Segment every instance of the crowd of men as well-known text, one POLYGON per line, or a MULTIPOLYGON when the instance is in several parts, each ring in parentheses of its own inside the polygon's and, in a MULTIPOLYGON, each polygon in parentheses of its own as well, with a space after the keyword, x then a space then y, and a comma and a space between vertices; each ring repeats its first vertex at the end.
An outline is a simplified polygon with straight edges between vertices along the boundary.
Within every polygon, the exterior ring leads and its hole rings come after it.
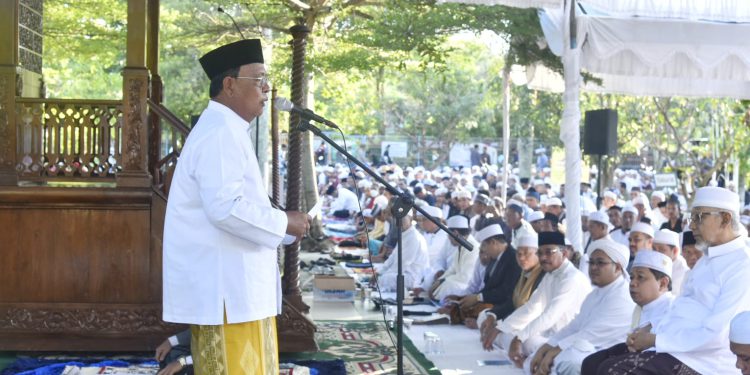
POLYGON ((463 324, 477 330, 478 348, 503 351, 512 362, 530 374, 728 374, 737 373, 750 374, 750 312, 750 257, 747 226, 750 222, 750 206, 742 207, 737 193, 714 185, 697 189, 688 213, 685 198, 630 182, 617 189, 605 189, 600 200, 587 183, 580 186, 583 249, 575 249, 566 238, 566 200, 546 181, 509 176, 506 200, 501 199, 501 177, 496 169, 486 167, 427 169, 381 166, 377 172, 400 191, 409 194, 427 214, 441 221, 455 235, 474 245, 470 252, 421 213, 412 212, 402 220, 402 247, 396 245, 396 228, 391 213, 392 193, 360 172, 340 167, 319 167, 320 190, 331 198, 329 214, 339 218, 353 218, 362 226, 356 240, 370 248, 377 272, 370 282, 382 290, 396 289, 396 254, 402 251, 406 289, 441 303, 440 312, 450 315, 452 324, 463 324))

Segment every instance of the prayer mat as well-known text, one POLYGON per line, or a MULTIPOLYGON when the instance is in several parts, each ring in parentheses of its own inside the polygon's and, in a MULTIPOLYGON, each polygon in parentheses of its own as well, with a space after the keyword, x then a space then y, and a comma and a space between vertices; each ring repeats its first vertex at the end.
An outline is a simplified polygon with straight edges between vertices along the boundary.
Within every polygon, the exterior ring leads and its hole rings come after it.
POLYGON ((105 356, 101 355, 81 356, 57 355, 46 355, 37 357, 25 356, 19 356, 0 372, 1 375, 49 375, 72 374, 137 374, 141 375, 156 374, 159 368, 157 363, 152 356, 146 355, 141 356, 125 355, 105 356))
MULTIPOLYGON (((346 373, 350 375, 369 374, 396 374, 396 350, 395 346, 396 332, 391 330, 392 342, 384 323, 380 321, 316 321, 317 329, 315 336, 321 351, 314 353, 306 353, 282 354, 281 362, 297 362, 301 360, 329 360, 340 359, 344 361, 346 366, 346 373)), ((423 374, 440 374, 439 370, 414 345, 404 334, 404 374, 425 375, 423 374)))

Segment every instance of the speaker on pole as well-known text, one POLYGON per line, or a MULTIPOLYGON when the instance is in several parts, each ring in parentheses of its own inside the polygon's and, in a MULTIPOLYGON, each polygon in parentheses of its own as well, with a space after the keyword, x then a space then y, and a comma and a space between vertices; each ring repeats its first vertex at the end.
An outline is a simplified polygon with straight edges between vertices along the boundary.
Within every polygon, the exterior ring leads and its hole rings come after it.
POLYGON ((602 110, 587 111, 585 115, 584 137, 583 141, 584 154, 589 155, 614 155, 617 151, 617 128, 618 120, 617 111, 610 109, 600 109, 602 110))

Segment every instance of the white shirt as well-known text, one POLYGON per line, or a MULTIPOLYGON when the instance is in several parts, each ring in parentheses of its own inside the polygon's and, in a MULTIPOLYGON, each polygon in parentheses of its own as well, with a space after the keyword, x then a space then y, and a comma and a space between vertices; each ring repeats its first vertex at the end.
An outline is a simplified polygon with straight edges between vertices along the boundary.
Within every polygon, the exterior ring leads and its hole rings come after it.
POLYGON ((332 202, 330 208, 330 212, 332 213, 339 210, 346 210, 350 212, 355 212, 359 211, 359 200, 356 194, 346 188, 339 185, 337 188, 338 193, 338 197, 332 202))
POLYGON ((225 309, 228 323, 253 321, 277 315, 281 312, 281 287, 277 259, 277 248, 284 236, 287 225, 286 213, 272 208, 247 131, 250 125, 227 107, 211 100, 186 141, 177 165, 170 191, 165 220, 163 248, 163 319, 168 322, 205 325, 223 325, 225 309))
POLYGON ((621 227, 608 234, 615 241, 627 247, 629 247, 629 231, 624 233, 621 227))
POLYGON ((518 337, 521 341, 525 341, 529 338, 539 335, 549 337, 562 329, 577 315, 586 296, 591 290, 590 282, 575 266, 566 259, 558 269, 544 275, 538 287, 532 294, 528 302, 516 310, 508 317, 497 324, 497 329, 501 331, 518 337))
POLYGON ((430 267, 433 274, 439 271, 443 271, 447 269, 449 265, 447 258, 455 251, 455 247, 451 245, 447 233, 439 229, 434 233, 425 233, 424 237, 426 241, 430 262, 430 267))
POLYGON ((477 260, 471 277, 468 283, 466 288, 463 292, 457 295, 463 296, 467 295, 476 294, 480 292, 484 287, 484 276, 486 272, 487 267, 477 260))
POLYGON ((552 346, 558 346, 563 350, 573 348, 581 352, 590 353, 613 346, 623 341, 630 328, 630 321, 635 305, 629 294, 629 282, 622 275, 605 287, 594 287, 582 303, 580 313, 566 326, 549 339, 548 344, 552 346))
POLYGON ((673 288, 672 293, 676 296, 681 294, 682 287, 685 281, 685 277, 690 270, 684 257, 680 254, 678 254, 676 259, 673 261, 672 280, 672 284, 673 288))
POLYGON ((662 214, 660 208, 656 207, 651 210, 651 216, 650 214, 651 222, 652 226, 654 227, 655 231, 658 231, 663 223, 667 221, 667 218, 662 214))
POLYGON ((748 252, 747 237, 741 236, 731 241, 718 246, 710 247, 688 275, 683 287, 681 295, 676 297, 669 312, 652 331, 656 336, 656 351, 670 354, 699 373, 706 374, 740 374, 734 366, 736 358, 729 349, 728 331, 730 322, 737 313, 750 309, 750 253, 748 252))
MULTIPOLYGON (((402 233, 402 245, 404 250, 402 257, 402 271, 406 281, 410 275, 412 281, 417 283, 421 281, 424 270, 429 264, 429 257, 424 237, 413 226, 402 233)), ((398 252, 402 250, 397 246, 385 262, 378 273, 382 275, 390 274, 397 275, 397 266, 398 252)), ((395 289, 396 285, 383 285, 387 289, 395 289)), ((417 285, 406 285, 407 288, 412 288, 417 285)), ((390 278, 386 277, 384 280, 390 278)))
POLYGON ((461 247, 456 247, 456 253, 451 264, 441 278, 443 282, 434 292, 436 299, 440 300, 449 295, 456 294, 463 290, 465 290, 471 278, 477 261, 479 256, 479 244, 473 236, 469 235, 467 240, 473 247, 473 252, 461 247))
POLYGON ((643 327, 650 324, 653 328, 657 326, 668 312, 674 299, 674 295, 670 292, 664 293, 655 300, 643 306, 635 306, 633 313, 633 320, 634 324, 630 325, 632 329, 643 327))

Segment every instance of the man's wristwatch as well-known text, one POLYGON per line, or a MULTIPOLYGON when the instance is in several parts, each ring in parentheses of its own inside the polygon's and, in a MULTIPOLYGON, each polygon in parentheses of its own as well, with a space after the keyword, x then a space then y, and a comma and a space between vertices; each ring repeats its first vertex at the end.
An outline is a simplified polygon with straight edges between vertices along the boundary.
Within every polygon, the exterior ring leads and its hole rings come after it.
POLYGON ((183 368, 187 366, 187 362, 185 357, 184 356, 180 356, 177 361, 179 362, 182 368, 183 368))

